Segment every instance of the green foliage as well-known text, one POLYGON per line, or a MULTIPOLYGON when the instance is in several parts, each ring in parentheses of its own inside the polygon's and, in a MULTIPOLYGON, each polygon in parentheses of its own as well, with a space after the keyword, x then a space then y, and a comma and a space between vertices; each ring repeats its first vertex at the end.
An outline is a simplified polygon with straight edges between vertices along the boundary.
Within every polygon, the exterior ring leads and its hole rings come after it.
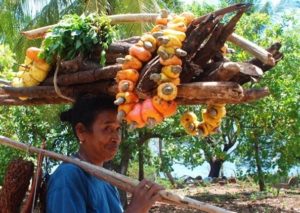
MULTIPOLYGON (((259 143, 263 168, 265 172, 271 172, 278 169, 281 175, 286 174, 291 166, 299 164, 299 149, 299 127, 299 103, 300 99, 299 74, 299 57, 300 37, 297 32, 299 31, 299 22, 291 17, 286 17, 280 22, 276 24, 272 24, 268 16, 253 14, 243 18, 237 30, 243 36, 263 46, 269 46, 273 41, 280 41, 283 45, 281 51, 285 54, 285 58, 274 69, 267 73, 257 87, 269 86, 272 95, 260 101, 242 106, 235 106, 233 111, 241 113, 235 113, 241 125, 241 134, 239 138, 240 144, 237 155, 243 165, 247 164, 250 172, 254 172, 256 163, 253 158, 253 140, 257 140, 259 143), (254 26, 254 29, 264 29, 257 37, 248 26, 254 26), (292 28, 283 26, 292 21, 292 28)), ((250 83, 249 87, 253 87, 250 83)))
POLYGON ((0 78, 2 78, 10 80, 14 77, 14 74, 12 68, 15 62, 14 56, 15 57, 14 53, 10 50, 9 46, 4 44, 0 44, 0 78))
POLYGON ((44 40, 42 46, 44 50, 39 56, 44 59, 50 64, 57 55, 62 59, 69 60, 74 58, 80 53, 86 56, 92 48, 96 45, 100 45, 102 49, 101 58, 102 65, 105 63, 105 51, 112 42, 114 36, 114 32, 113 27, 111 27, 109 19, 105 15, 99 16, 95 14, 91 14, 87 16, 69 15, 64 16, 62 20, 50 31, 44 40))
MULTIPOLYGON (((145 177, 146 179, 150 180, 155 181, 157 177, 156 172, 156 168, 154 166, 150 166, 148 165, 144 167, 145 177)), ((131 163, 128 172, 128 176, 132 177, 133 178, 138 179, 139 167, 138 162, 136 161, 131 163)))
MULTIPOLYGON (((64 154, 69 155, 77 150, 78 144, 74 136, 71 128, 60 122, 58 116, 62 110, 66 110, 66 106, 57 106, 52 105, 48 106, 28 107, 14 107, 0 106, 0 118, 1 122, 0 127, 0 134, 18 141, 38 147, 40 147, 43 140, 46 140, 47 145, 47 149, 64 154)), ((24 152, 20 152, 13 149, 0 146, 0 153, 1 158, 0 165, 0 184, 1 186, 4 171, 9 161, 17 156, 26 156, 24 152)), ((49 172, 53 166, 59 162, 51 161, 48 168, 49 172)), ((32 155, 33 159, 37 159, 35 155, 32 155)))
MULTIPOLYGON (((113 15, 114 14, 138 13, 158 13, 160 10, 156 0, 114 0, 110 1, 110 9, 108 13, 113 15)), ((117 31, 120 39, 127 38, 133 36, 139 36, 148 31, 153 27, 153 25, 149 23, 123 23, 121 24, 116 26, 117 31)))

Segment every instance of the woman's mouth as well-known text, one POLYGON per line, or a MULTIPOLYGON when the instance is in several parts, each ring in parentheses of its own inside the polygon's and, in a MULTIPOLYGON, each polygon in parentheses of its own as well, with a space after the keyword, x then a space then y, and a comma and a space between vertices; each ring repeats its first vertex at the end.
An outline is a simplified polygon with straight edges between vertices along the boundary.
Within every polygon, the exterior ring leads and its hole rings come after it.
POLYGON ((119 146, 117 142, 113 143, 111 143, 107 145, 107 148, 112 151, 114 151, 118 150, 119 146))

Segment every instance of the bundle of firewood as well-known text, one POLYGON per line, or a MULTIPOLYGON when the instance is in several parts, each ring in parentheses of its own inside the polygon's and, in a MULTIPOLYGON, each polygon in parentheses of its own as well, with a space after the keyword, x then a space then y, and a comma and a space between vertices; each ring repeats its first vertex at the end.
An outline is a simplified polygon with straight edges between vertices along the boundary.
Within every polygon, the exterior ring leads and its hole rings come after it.
MULTIPOLYGON (((279 51, 281 44, 275 43, 266 50, 247 40, 235 34, 234 29, 238 21, 250 5, 244 4, 238 4, 219 10, 197 18, 188 26, 182 48, 188 54, 181 59, 183 63, 180 78, 181 83, 178 87, 176 102, 181 105, 200 104, 239 104, 254 101, 269 95, 268 88, 254 89, 244 89, 241 85, 250 81, 256 82, 262 77, 263 73, 273 68, 283 56, 279 51), (243 62, 233 62, 226 58, 226 40, 238 46, 254 56, 251 60, 243 62), (233 14, 232 18, 225 24, 221 21, 225 14, 233 14)), ((122 69, 121 64, 116 63, 116 59, 127 55, 130 47, 139 41, 140 37, 133 37, 110 44, 106 57, 106 65, 102 67, 93 61, 93 57, 98 59, 102 50, 98 47, 92 50, 89 58, 81 55, 70 61, 62 61, 58 64, 59 72, 54 82, 54 76, 55 66, 44 81, 37 86, 27 87, 12 87, 9 82, 2 82, 0 89, 0 105, 31 105, 68 103, 79 94, 86 93, 100 94, 104 96, 115 96, 117 92, 117 86, 114 80, 117 72, 122 69), (19 97, 27 97, 27 100, 20 100, 19 97), (68 100, 62 97, 71 97, 68 100)), ((154 73, 159 73, 162 66, 159 62, 159 56, 154 55, 151 60, 143 64, 135 90, 141 100, 154 95, 157 84, 149 77, 154 73)), ((151 14, 143 18, 132 19, 133 14, 121 16, 111 16, 112 23, 154 21, 159 14, 151 14)), ((43 36, 51 26, 42 28, 22 33, 30 39, 43 36)))

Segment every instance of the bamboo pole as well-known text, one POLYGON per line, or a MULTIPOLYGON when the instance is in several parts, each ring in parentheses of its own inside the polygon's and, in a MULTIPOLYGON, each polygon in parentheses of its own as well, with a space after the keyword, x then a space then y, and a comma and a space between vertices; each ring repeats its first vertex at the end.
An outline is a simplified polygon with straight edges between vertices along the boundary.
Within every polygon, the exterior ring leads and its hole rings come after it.
MULTIPOLYGON (((126 14, 112 15, 107 17, 111 20, 111 23, 112 25, 120 23, 130 23, 135 22, 133 23, 144 22, 155 22, 156 19, 159 14, 149 13, 141 13, 137 14, 126 14)), ((50 29, 58 25, 57 24, 46 26, 43 27, 27 31, 24 31, 20 33, 26 37, 26 38, 31 40, 44 37, 45 33, 50 29)))
MULTIPOLYGON (((71 163, 76 165, 92 175, 98 178, 108 182, 123 190, 128 192, 133 193, 134 189, 139 183, 139 181, 128 177, 91 164, 80 160, 76 158, 75 159, 70 157, 66 156, 50 151, 38 148, 18 142, 3 136, 0 136, 0 144, 21 150, 39 154, 50 157, 57 160, 61 160, 65 162, 71 163)), ((199 201, 186 197, 182 197, 170 192, 164 190, 159 192, 164 202, 170 204, 175 204, 179 205, 183 207, 189 207, 204 211, 210 213, 233 213, 230 211, 199 201)))

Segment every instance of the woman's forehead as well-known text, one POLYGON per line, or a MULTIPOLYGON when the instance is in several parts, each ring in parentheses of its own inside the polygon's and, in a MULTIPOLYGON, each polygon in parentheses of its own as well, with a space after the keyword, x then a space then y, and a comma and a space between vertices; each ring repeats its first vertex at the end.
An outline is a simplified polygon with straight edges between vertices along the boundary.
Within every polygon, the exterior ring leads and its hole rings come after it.
POLYGON ((117 118, 117 112, 114 110, 107 110, 103 111, 97 114, 96 120, 94 120, 98 123, 103 124, 114 124, 118 123, 117 118))

